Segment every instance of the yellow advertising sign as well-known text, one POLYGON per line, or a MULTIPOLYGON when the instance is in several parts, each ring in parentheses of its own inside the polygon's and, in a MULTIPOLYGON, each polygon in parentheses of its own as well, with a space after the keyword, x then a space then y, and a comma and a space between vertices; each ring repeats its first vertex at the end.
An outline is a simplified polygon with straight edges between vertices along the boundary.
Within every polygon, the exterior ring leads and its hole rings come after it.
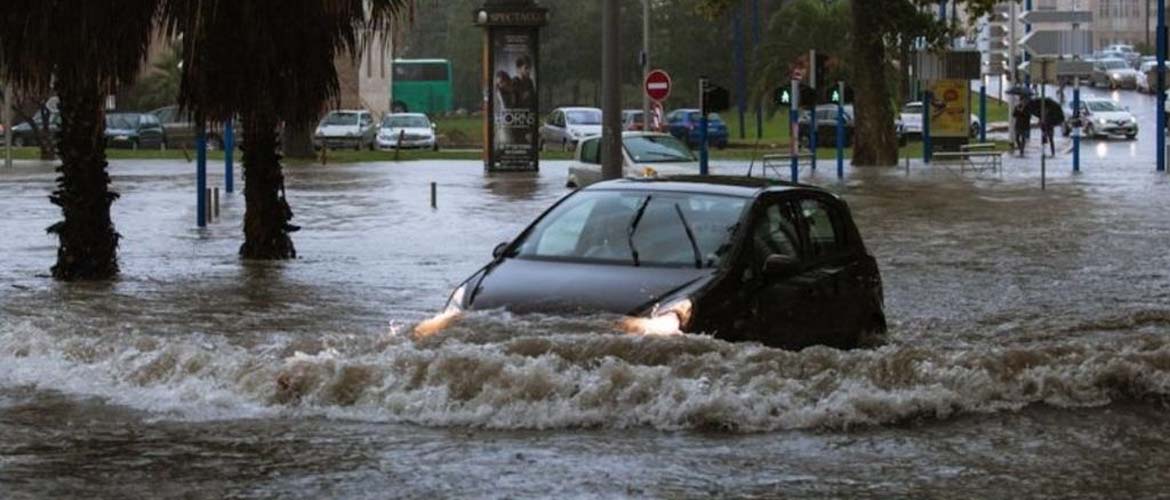
POLYGON ((930 133, 932 137, 967 137, 970 125, 970 113, 968 109, 969 97, 968 81, 959 79, 945 79, 935 81, 932 86, 932 95, 931 102, 925 107, 924 112, 930 112, 930 133))

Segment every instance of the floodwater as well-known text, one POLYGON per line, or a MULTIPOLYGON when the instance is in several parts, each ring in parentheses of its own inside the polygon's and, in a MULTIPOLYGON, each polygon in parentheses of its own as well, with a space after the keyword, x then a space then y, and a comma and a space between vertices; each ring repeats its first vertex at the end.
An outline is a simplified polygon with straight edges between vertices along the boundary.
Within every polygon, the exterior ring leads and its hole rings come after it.
MULTIPOLYGON (((694 336, 640 337, 617 333, 614 318, 517 317, 501 312, 476 313, 437 336, 416 343, 408 334, 413 324, 439 311, 452 287, 490 259, 490 252, 563 194, 566 163, 546 163, 541 174, 485 177, 477 161, 290 167, 287 176, 300 260, 282 263, 241 263, 237 258, 243 197, 225 194, 221 220, 204 230, 194 228, 192 165, 180 162, 118 162, 112 167, 123 274, 114 284, 59 284, 46 277, 56 244, 43 230, 59 216, 47 199, 54 176, 50 166, 24 163, 0 179, 0 498, 185 498, 590 497, 1168 497, 1170 481, 1170 178, 1155 173, 1149 158, 1087 156, 1083 174, 1072 175, 1066 156, 1050 163, 1047 191, 1040 191, 1038 166, 1011 159, 1001 174, 948 166, 847 170, 844 182, 832 176, 828 162, 802 179, 834 190, 850 203, 867 244, 878 258, 885 280, 891 334, 883 347, 845 352, 817 347, 797 353, 694 336), (429 182, 438 183, 438 209, 429 206, 429 182)), ((727 164, 717 171, 740 174, 746 165, 727 164)))

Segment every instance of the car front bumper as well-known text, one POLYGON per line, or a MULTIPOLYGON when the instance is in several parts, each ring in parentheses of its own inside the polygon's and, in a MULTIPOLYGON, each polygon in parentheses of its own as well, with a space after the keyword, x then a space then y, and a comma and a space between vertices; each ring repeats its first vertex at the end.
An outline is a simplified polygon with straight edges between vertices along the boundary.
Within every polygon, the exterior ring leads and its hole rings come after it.
POLYGON ((377 147, 382 150, 388 150, 398 148, 431 148, 435 146, 437 140, 433 137, 425 138, 405 138, 400 142, 397 137, 384 139, 382 138, 377 138, 377 147))
POLYGON ((316 137, 313 144, 318 148, 323 147, 331 149, 352 148, 360 147, 366 142, 361 136, 349 136, 345 137, 316 137))
POLYGON ((1117 136, 1130 136, 1137 135, 1139 130, 1138 125, 1132 122, 1125 124, 1109 123, 1104 125, 1097 123, 1093 123, 1093 129, 1096 135, 1117 136))

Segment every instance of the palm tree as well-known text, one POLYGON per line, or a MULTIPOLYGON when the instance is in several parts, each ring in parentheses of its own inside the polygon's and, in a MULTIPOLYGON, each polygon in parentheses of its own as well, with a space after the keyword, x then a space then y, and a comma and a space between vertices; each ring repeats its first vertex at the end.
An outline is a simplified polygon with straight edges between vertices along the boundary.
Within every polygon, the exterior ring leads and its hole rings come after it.
POLYGON ((159 0, 120 0, 116 2, 97 2, 90 0, 5 0, 0 3, 0 74, 19 89, 34 91, 54 88, 60 100, 59 108, 61 121, 57 150, 62 163, 58 168, 57 188, 50 197, 51 202, 61 207, 65 219, 47 228, 59 238, 58 256, 52 271, 53 277, 63 280, 95 280, 112 278, 118 271, 116 252, 119 238, 110 216, 110 206, 119 196, 110 190, 104 142, 104 97, 136 76, 147 53, 159 0))
POLYGON ((315 122, 325 102, 339 94, 338 75, 333 61, 337 54, 348 53, 355 58, 370 31, 391 29, 412 7, 412 0, 163 0, 163 14, 169 33, 182 36, 183 72, 178 103, 193 112, 198 122, 218 123, 236 115, 241 118, 246 207, 244 226, 245 240, 239 252, 244 259, 288 259, 297 256, 289 234, 299 229, 290 223, 293 215, 286 198, 278 141, 280 124, 315 122))

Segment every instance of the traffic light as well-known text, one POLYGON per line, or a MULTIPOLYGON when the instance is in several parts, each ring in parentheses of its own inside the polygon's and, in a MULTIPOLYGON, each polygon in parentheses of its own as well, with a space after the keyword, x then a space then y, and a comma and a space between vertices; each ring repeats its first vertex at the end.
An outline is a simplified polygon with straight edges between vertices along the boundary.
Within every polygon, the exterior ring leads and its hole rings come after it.
POLYGON ((854 100, 854 93, 852 87, 845 86, 843 96, 839 85, 834 85, 829 90, 827 94, 827 103, 832 104, 851 104, 854 100))
POLYGON ((775 88, 773 101, 776 106, 790 106, 792 102, 791 89, 786 86, 783 86, 775 88))
POLYGON ((704 115, 715 112, 721 112, 730 109, 730 94, 728 90, 717 85, 712 84, 708 84, 704 90, 702 111, 704 115))

